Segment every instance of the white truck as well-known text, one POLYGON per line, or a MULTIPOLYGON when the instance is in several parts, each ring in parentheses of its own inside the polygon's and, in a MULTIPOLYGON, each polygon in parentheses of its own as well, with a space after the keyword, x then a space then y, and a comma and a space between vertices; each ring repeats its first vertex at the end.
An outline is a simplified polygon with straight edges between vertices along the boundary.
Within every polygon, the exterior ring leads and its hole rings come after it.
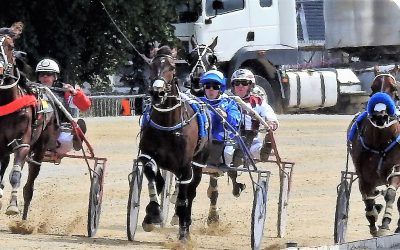
MULTIPOLYGON (((388 53, 386 36, 380 26, 385 16, 374 16, 383 9, 390 10, 387 20, 398 20, 400 9, 398 0, 199 0, 189 0, 186 4, 178 8, 179 15, 178 22, 174 24, 176 28, 175 35, 180 39, 187 50, 191 50, 190 39, 194 35, 199 44, 210 44, 218 35, 218 43, 215 49, 219 67, 228 78, 237 68, 248 68, 258 75, 257 84, 266 95, 270 104, 280 113, 325 108, 332 108, 339 112, 354 113, 368 100, 369 85, 373 76, 372 70, 365 69, 379 63, 380 54, 377 49, 373 58, 368 57, 369 46, 381 48, 383 52, 388 53), (311 21, 322 27, 322 39, 310 39, 311 34, 316 28, 310 26, 311 21), (356 71, 355 64, 362 65, 356 71), (359 72, 363 73, 360 81, 359 72), (376 32, 371 32, 372 26, 376 32), (363 63, 371 59, 369 63, 363 63)), ((391 38, 389 46, 400 44, 399 33, 397 29, 391 38)), ((393 55, 396 50, 392 50, 389 54, 393 55)))

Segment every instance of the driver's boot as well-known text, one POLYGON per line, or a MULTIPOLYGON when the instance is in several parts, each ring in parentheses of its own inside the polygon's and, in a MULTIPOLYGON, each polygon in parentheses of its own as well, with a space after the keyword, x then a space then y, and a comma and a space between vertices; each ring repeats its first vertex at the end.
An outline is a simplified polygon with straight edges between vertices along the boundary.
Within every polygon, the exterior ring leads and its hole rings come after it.
MULTIPOLYGON (((73 146, 74 150, 78 151, 82 149, 82 139, 80 138, 74 132, 73 139, 73 146)), ((81 130, 82 130, 83 134, 85 134, 87 130, 86 124, 84 120, 82 119, 78 119, 77 122, 78 125, 81 130)))

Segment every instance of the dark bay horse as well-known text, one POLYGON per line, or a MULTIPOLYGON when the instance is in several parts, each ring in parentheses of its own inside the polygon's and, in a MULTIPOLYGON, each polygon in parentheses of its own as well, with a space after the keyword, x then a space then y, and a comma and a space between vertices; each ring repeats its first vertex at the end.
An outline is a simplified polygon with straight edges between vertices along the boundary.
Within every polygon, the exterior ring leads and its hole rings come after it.
POLYGON ((138 160, 143 162, 145 176, 148 180, 150 201, 146 208, 146 215, 142 224, 145 231, 153 230, 153 224, 158 224, 162 221, 158 195, 164 186, 164 181, 160 173, 159 168, 172 172, 176 177, 179 188, 176 206, 176 213, 179 218, 179 239, 185 241, 189 235, 189 228, 191 224, 191 213, 193 200, 196 195, 196 189, 201 180, 202 172, 201 168, 192 165, 192 160, 204 164, 208 155, 204 149, 209 137, 200 138, 197 114, 186 100, 182 99, 175 77, 175 66, 170 47, 164 46, 159 49, 150 66, 152 82, 152 87, 150 94, 152 100, 150 109, 144 115, 140 139, 138 160))
MULTIPOLYGON (((213 69, 217 69, 216 62, 217 64, 217 58, 214 51, 218 41, 218 37, 216 37, 210 45, 198 44, 194 37, 192 35, 191 39, 191 43, 193 50, 188 54, 187 59, 191 69, 190 78, 190 93, 196 97, 200 97, 205 95, 204 91, 200 83, 200 79, 203 74, 208 71, 213 69)), ((207 190, 207 195, 210 200, 210 206, 207 221, 208 224, 217 223, 219 222, 219 215, 217 207, 217 202, 219 194, 218 189, 218 174, 210 174, 209 186, 207 190)), ((170 223, 174 224, 174 220, 170 223)))
POLYGON ((187 60, 191 69, 190 76, 190 93, 197 97, 204 96, 204 91, 200 83, 200 77, 206 72, 212 69, 217 69, 216 65, 217 61, 217 57, 214 53, 214 49, 217 45, 218 37, 216 37, 210 45, 198 44, 194 37, 192 35, 191 40, 191 44, 193 49, 187 56, 187 60))
MULTIPOLYGON (((358 116, 349 128, 348 133, 348 149, 351 155, 359 180, 359 187, 366 209, 366 217, 369 223, 370 232, 372 236, 383 235, 389 234, 389 225, 392 219, 393 207, 396 196, 396 191, 400 185, 400 125, 396 110, 394 99, 397 95, 396 82, 393 76, 387 74, 377 75, 371 86, 373 93, 368 103, 366 111, 358 116), (381 204, 376 204, 375 200, 382 192, 378 191, 377 187, 381 185, 386 185, 386 189, 383 193, 386 204, 381 226, 379 228, 379 232, 376 224, 379 212, 384 208, 381 204)), ((400 220, 395 233, 400 232, 400 220)), ((397 208, 400 212, 400 204, 398 201, 397 208)))
POLYGON ((17 198, 17 194, 20 184, 22 169, 26 160, 29 158, 29 172, 27 182, 24 188, 24 204, 23 219, 27 218, 29 206, 33 195, 34 181, 38 174, 40 169, 40 165, 45 152, 48 148, 49 141, 55 142, 58 135, 56 127, 54 112, 43 112, 39 114, 34 111, 40 106, 41 100, 38 101, 35 96, 27 93, 26 89, 20 86, 26 86, 27 80, 16 66, 13 51, 13 40, 7 36, 0 37, 1 48, 0 59, 5 62, 3 72, 0 76, 2 80, 0 84, 0 128, 1 132, 0 137, 0 198, 2 197, 4 185, 4 174, 10 160, 10 154, 14 153, 14 158, 13 167, 10 173, 9 180, 12 187, 10 202, 6 212, 9 215, 19 214, 17 198))

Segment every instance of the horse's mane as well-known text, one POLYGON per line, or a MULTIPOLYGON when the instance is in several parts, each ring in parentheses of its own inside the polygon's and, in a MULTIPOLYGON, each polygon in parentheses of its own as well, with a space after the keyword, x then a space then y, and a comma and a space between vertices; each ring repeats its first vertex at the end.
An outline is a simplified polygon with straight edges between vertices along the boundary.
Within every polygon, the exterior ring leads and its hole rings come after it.
POLYGON ((156 55, 156 57, 159 56, 157 57, 165 55, 172 56, 172 49, 167 45, 163 45, 165 46, 160 47, 157 52, 156 55))

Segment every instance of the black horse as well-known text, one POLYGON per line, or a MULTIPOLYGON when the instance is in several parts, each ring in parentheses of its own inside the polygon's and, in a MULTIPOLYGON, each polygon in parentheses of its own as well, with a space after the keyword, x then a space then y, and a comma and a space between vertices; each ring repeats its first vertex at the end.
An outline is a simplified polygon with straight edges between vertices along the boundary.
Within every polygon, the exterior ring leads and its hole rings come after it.
POLYGON ((145 231, 153 230, 153 224, 159 224, 162 220, 158 196, 165 183, 158 168, 166 169, 174 174, 179 184, 179 189, 176 206, 176 213, 179 218, 179 239, 184 240, 188 239, 191 219, 192 202, 196 195, 196 189, 201 180, 202 172, 201 168, 192 165, 192 161, 204 164, 208 155, 206 149, 208 137, 200 138, 199 131, 198 112, 194 111, 191 105, 181 95, 175 77, 175 62, 169 47, 163 46, 158 51, 150 66, 152 82, 152 88, 150 92, 151 100, 151 107, 144 115, 140 140, 138 160, 143 162, 144 172, 149 184, 150 201, 146 208, 146 215, 142 224, 145 231))
POLYGON ((206 45, 202 44, 200 46, 192 35, 191 40, 191 44, 193 49, 187 56, 187 60, 189 64, 191 69, 190 76, 190 86, 189 86, 191 94, 197 97, 204 96, 204 91, 200 83, 200 77, 206 72, 213 69, 217 69, 216 65, 217 61, 217 58, 214 53, 214 49, 217 44, 218 38, 217 36, 210 45, 206 45))

